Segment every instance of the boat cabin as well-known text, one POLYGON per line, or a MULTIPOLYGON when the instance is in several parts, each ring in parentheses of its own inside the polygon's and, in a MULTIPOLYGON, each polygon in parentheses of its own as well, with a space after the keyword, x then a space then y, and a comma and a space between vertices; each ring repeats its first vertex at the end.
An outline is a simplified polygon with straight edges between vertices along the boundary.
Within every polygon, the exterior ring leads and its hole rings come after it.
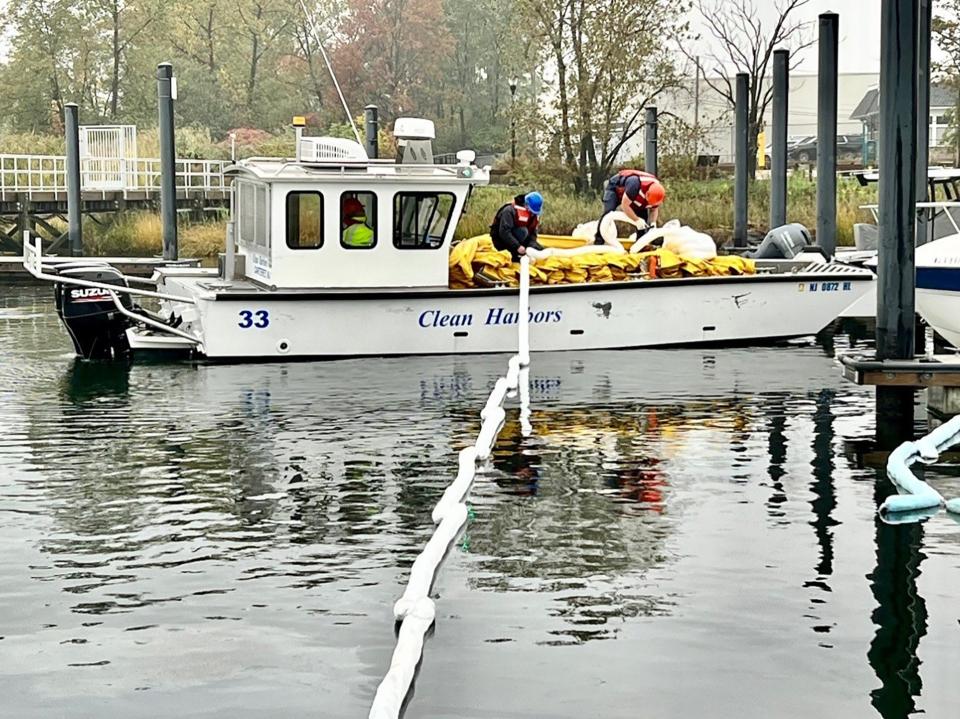
POLYGON ((431 121, 405 118, 396 121, 395 132, 402 153, 397 161, 370 159, 360 143, 339 138, 301 137, 298 131, 296 159, 250 158, 226 169, 233 179, 232 218, 236 253, 235 276, 270 288, 337 288, 446 287, 448 280, 448 254, 455 229, 473 187, 489 182, 489 168, 477 168, 471 151, 458 152, 456 165, 434 164, 431 144, 435 133, 431 121))

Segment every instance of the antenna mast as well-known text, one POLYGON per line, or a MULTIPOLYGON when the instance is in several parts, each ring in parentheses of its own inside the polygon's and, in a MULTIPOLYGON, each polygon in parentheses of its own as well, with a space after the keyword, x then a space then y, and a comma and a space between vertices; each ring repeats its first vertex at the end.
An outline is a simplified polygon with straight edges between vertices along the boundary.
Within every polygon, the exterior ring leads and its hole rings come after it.
POLYGON ((363 145, 358 129, 351 114, 327 54, 325 50, 315 23, 307 10, 304 0, 299 0, 299 4, 301 8, 310 31, 321 53, 340 100, 348 121, 358 143, 363 145))

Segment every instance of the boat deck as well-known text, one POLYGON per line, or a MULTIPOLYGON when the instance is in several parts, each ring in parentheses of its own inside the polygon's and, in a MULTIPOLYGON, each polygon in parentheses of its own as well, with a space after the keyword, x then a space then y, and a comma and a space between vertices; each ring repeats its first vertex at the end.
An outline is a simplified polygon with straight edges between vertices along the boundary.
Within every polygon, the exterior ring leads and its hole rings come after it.
MULTIPOLYGON (((362 299, 415 297, 420 298, 480 295, 485 296, 514 295, 518 288, 508 285, 455 289, 445 286, 343 287, 306 287, 278 288, 247 278, 226 281, 221 279, 214 269, 192 268, 186 270, 160 271, 165 277, 202 295, 213 295, 213 299, 221 301, 260 299, 285 300, 333 299, 340 298, 362 299)), ((835 263, 792 263, 788 261, 757 261, 757 275, 712 275, 653 279, 641 278, 613 281, 531 285, 531 293, 535 294, 627 289, 650 289, 688 285, 727 284, 747 284, 775 282, 844 281, 873 281, 873 274, 863 269, 835 263)))

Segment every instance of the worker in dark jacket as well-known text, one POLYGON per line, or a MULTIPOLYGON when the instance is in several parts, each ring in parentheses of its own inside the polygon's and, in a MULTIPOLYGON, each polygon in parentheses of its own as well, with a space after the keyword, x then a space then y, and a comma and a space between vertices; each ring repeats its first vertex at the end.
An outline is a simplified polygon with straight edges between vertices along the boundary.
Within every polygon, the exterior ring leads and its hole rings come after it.
MULTIPOLYGON (((600 218, 601 222, 608 213, 619 209, 634 221, 642 220, 650 226, 656 225, 659 214, 659 209, 665 197, 665 189, 656 176, 643 171, 626 169, 621 171, 608 180, 603 196, 603 213, 600 218)), ((600 234, 599 221, 595 239, 596 244, 605 244, 600 234)))
POLYGON ((540 217, 543 209, 543 196, 535 191, 526 194, 516 196, 512 202, 501 207, 496 214, 489 231, 496 250, 509 250, 514 260, 518 261, 528 248, 544 249, 537 241, 540 217))

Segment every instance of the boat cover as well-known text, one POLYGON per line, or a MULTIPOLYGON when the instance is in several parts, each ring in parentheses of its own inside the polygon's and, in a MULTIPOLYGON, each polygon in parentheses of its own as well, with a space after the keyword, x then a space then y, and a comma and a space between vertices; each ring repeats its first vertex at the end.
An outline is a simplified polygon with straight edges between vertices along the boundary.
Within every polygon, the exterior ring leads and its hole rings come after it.
MULTIPOLYGON (((571 256, 553 256, 535 259, 530 266, 532 284, 557 284, 619 281, 629 279, 674 278, 681 277, 755 274, 755 261, 737 256, 720 256, 710 259, 702 259, 680 256, 664 249, 633 253, 590 252, 571 256)), ((452 247, 449 259, 449 287, 456 289, 483 286, 493 281, 516 286, 519 282, 519 263, 513 262, 508 251, 497 251, 488 234, 463 240, 452 247)))

